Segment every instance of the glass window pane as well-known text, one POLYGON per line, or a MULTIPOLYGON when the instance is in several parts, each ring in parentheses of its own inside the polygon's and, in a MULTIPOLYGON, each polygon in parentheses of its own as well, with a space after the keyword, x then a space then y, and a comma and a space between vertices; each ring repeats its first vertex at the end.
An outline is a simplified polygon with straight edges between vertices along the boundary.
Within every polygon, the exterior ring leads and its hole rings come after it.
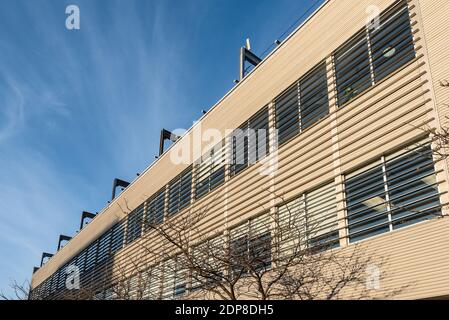
POLYGON ((172 180, 169 184, 168 214, 175 214, 179 212, 190 204, 191 200, 191 195, 192 173, 192 165, 189 168, 172 180))
POLYGON ((333 183, 332 183, 307 193, 305 197, 306 201, 307 225, 307 229, 310 247, 319 246, 325 249, 335 248, 339 246, 339 238, 337 218, 337 209, 335 187, 333 183))
POLYGON ((365 29, 351 40, 335 53, 334 57, 337 85, 337 89, 338 103, 340 106, 344 104, 359 95, 372 85, 370 62, 367 39, 365 29))
POLYGON ((264 214, 256 218, 250 220, 244 224, 231 230, 230 235, 231 238, 230 245, 231 258, 235 261, 231 268, 235 274, 244 274, 248 272, 248 266, 257 270, 269 269, 271 266, 271 242, 270 219, 269 214, 264 214))
POLYGON ((111 250, 111 254, 113 254, 122 248, 123 246, 124 235, 125 225, 123 222, 119 222, 119 223, 115 225, 112 229, 112 235, 111 250))
POLYGON ((391 10, 383 14, 380 19, 381 24, 379 28, 370 31, 370 35, 373 60, 373 64, 376 82, 381 80, 411 60, 416 57, 408 9, 405 1, 391 10))
POLYGON ((224 141, 222 141, 204 156, 202 158, 198 164, 196 164, 195 181, 195 198, 198 199, 212 191, 219 186, 225 181, 225 156, 224 158, 225 146, 224 141))
POLYGON ((234 131, 231 137, 232 149, 232 163, 230 167, 231 175, 235 175, 247 168, 249 165, 254 164, 268 154, 269 150, 268 127, 269 127, 268 120, 268 109, 266 106, 239 128, 234 131))
POLYGON ((300 133, 299 121, 299 92, 298 83, 297 83, 289 89, 275 100, 276 116, 276 127, 278 131, 278 142, 280 146, 294 137, 300 133))
POLYGON ((326 66, 324 62, 321 65, 299 82, 300 94, 301 124, 302 130, 305 130, 324 117, 329 114, 328 88, 327 81, 326 66))
POLYGON ((128 244, 132 242, 141 236, 142 231, 143 217, 144 208, 143 204, 136 209, 128 215, 127 222, 127 242, 128 244))
POLYGON ((412 151, 405 155, 386 163, 391 209, 393 228, 397 229, 408 225, 433 218, 441 213, 438 188, 434 168, 431 147, 424 147, 412 151))
POLYGON ((385 186, 384 182, 382 166, 377 166, 346 181, 345 188, 346 196, 349 238, 351 242, 358 241, 379 234, 389 231, 385 186))

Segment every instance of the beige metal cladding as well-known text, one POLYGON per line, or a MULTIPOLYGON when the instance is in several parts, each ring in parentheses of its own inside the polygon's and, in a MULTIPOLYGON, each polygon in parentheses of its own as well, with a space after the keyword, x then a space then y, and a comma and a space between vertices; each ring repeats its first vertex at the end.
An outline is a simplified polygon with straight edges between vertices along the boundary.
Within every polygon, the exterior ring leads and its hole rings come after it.
MULTIPOLYGON (((329 81, 330 114, 279 148, 279 169, 274 176, 260 176, 261 162, 248 168, 193 204, 197 208, 208 205, 210 212, 203 225, 203 231, 232 227, 267 208, 279 205, 280 199, 273 199, 267 189, 274 190, 288 200, 326 183, 334 181, 340 202, 344 199, 340 187, 344 175, 421 137, 425 126, 438 127, 443 124, 449 110, 444 104, 449 99, 449 90, 440 89, 439 81, 449 77, 449 39, 443 32, 449 13, 449 1, 411 0, 409 6, 417 57, 341 108, 337 108, 331 54, 365 25, 368 14, 366 10, 369 6, 377 6, 381 11, 393 4, 394 0, 331 0, 326 3, 310 20, 295 32, 248 76, 230 92, 196 125, 177 144, 193 140, 199 129, 217 129, 224 135, 226 130, 237 127, 266 105, 272 108, 274 99, 307 72, 322 61, 326 61, 329 81)), ((449 266, 449 220, 443 219, 419 224, 362 242, 369 252, 383 253, 389 258, 388 273, 391 277, 385 280, 385 287, 410 284, 399 298, 423 298, 449 294, 449 274, 445 271, 449 266)), ((189 166, 189 164, 173 165, 170 159, 171 148, 95 219, 38 271, 33 275, 32 288, 36 287, 107 229, 156 192, 189 166)), ((443 203, 448 203, 447 165, 439 163, 438 180, 443 203)), ((116 256, 117 261, 139 255, 139 240, 125 248, 116 256)), ((339 217, 345 217, 344 206, 339 204, 339 217)), ((206 141, 201 143, 202 152, 208 151, 206 141)), ((191 153, 198 153, 190 142, 189 149, 191 153)), ((339 227, 346 225, 344 219, 339 219, 339 227)), ((272 116, 270 124, 274 128, 272 116)))

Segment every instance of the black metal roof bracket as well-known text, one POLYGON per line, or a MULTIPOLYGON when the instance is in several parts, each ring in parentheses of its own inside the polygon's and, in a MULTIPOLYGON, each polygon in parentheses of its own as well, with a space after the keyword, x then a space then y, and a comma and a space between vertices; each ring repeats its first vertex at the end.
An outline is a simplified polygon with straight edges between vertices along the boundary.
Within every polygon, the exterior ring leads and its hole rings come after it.
POLYGON ((46 258, 50 258, 53 257, 53 254, 48 253, 44 252, 43 251, 40 265, 40 267, 42 267, 44 263, 44 259, 46 258))
POLYGON ((121 187, 125 188, 129 186, 130 184, 129 182, 116 178, 115 180, 114 178, 113 184, 112 195, 112 199, 110 200, 114 200, 116 195, 116 191, 117 187, 121 187))
POLYGON ((247 48, 245 47, 241 47, 240 52, 240 67, 239 80, 241 81, 245 76, 246 71, 245 64, 247 62, 248 62, 254 66, 257 66, 262 60, 247 48))
POLYGON ((72 237, 64 235, 60 235, 59 238, 57 251, 59 251, 61 249, 61 245, 62 241, 69 241, 73 238, 72 237))
POLYGON ((165 129, 163 129, 161 130, 160 141, 159 156, 161 156, 164 152, 164 142, 167 140, 174 142, 175 142, 180 139, 180 137, 165 129))
POLYGON ((82 214, 81 219, 80 230, 82 230, 85 225, 85 220, 88 219, 94 219, 96 216, 97 215, 86 211, 83 211, 82 214))

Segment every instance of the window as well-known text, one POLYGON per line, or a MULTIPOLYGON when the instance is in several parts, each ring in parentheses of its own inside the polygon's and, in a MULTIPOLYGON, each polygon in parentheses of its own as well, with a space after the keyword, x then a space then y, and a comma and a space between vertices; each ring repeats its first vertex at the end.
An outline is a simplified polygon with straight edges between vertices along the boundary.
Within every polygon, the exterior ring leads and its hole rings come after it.
POLYGON ((49 293, 50 295, 51 283, 51 277, 50 277, 46 279, 43 286, 43 291, 42 289, 44 296, 44 297, 48 297, 49 293))
POLYGON ((168 214, 170 215, 175 214, 179 212, 190 204, 191 200, 192 176, 192 167, 190 166, 189 168, 179 175, 169 183, 168 188, 169 188, 168 193, 168 214))
POLYGON ((378 164, 372 168, 354 177, 347 180, 346 185, 346 201, 348 217, 348 223, 350 235, 350 240, 354 241, 389 231, 389 226, 387 210, 386 193, 382 165, 378 164))
POLYGON ((235 175, 242 171, 250 165, 255 163, 267 155, 269 151, 268 126, 268 108, 265 107, 250 119, 237 129, 234 132, 231 137, 232 149, 232 162, 230 167, 231 175, 235 175))
POLYGON ((313 69, 284 93, 275 99, 276 115, 276 126, 278 130, 278 136, 279 144, 285 143, 301 132, 305 130, 324 117, 329 114, 329 104, 326 66, 324 62, 313 69))
POLYGON ((271 266, 271 243, 270 218, 268 214, 265 214, 257 218, 251 219, 246 223, 230 231, 231 238, 230 247, 231 257, 234 261, 232 268, 233 274, 244 274, 248 272, 250 268, 254 270, 268 270, 271 266))
POLYGON ((109 258, 110 254, 112 235, 112 230, 114 229, 110 229, 106 232, 99 238, 98 243, 98 252, 97 263, 100 263, 104 261, 109 258))
POLYGON ((279 248, 284 255, 292 254, 298 246, 307 242, 306 233, 305 204, 304 197, 303 195, 298 198, 278 208, 278 213, 279 241, 279 248))
POLYGON ((143 298, 143 288, 142 277, 142 273, 136 273, 127 280, 128 291, 127 293, 128 297, 132 300, 141 299, 143 298))
POLYGON ((148 200, 147 201, 147 207, 148 205, 146 216, 146 229, 147 231, 150 225, 156 224, 160 224, 164 221, 165 201, 165 188, 163 188, 159 191, 148 200))
POLYGON ((441 209, 434 165, 432 158, 432 152, 430 147, 425 147, 399 157, 387 159, 385 166, 386 170, 392 227, 396 229, 441 215, 441 209))
POLYGON ((57 289, 58 278, 59 272, 55 272, 51 277, 51 281, 50 290, 51 293, 54 293, 57 289))
POLYGON ((67 265, 65 265, 57 271, 58 275, 57 280, 58 278, 57 286, 57 290, 63 290, 66 286, 65 287, 66 281, 66 269, 67 265))
POLYGON ((176 271, 176 262, 174 258, 168 260, 164 262, 163 284, 162 297, 163 300, 168 300, 173 298, 174 296, 175 277, 176 271))
POLYGON ((348 176, 345 184, 347 217, 348 221, 349 237, 351 243, 390 231, 437 216, 441 213, 438 190, 430 146, 416 148, 407 152, 382 159, 361 172, 348 176))
POLYGON ((225 159, 224 154, 225 146, 224 141, 216 146, 202 157, 200 161, 196 166, 195 179, 195 198, 198 199, 210 192, 222 184, 225 180, 225 159))
POLYGON ((115 300, 116 298, 114 294, 114 291, 112 287, 107 289, 106 289, 104 293, 104 300, 115 300))
POLYGON ((86 261, 85 270, 88 271, 94 268, 96 263, 97 247, 97 241, 95 241, 88 246, 86 256, 86 261))
POLYGON ((78 255, 76 261, 76 265, 79 269, 81 273, 85 271, 85 267, 86 257, 87 249, 85 249, 80 253, 78 255))
POLYGON ((166 300, 171 299, 177 299, 181 297, 186 294, 187 286, 186 288, 187 276, 187 269, 183 268, 184 264, 180 261, 178 256, 165 262, 164 267, 164 275, 162 299, 166 300))
POLYGON ((287 254, 299 246, 324 250, 334 248, 339 246, 339 238, 337 218, 336 196, 334 182, 324 186, 303 194, 298 198, 280 207, 279 208, 279 224, 281 237, 280 242, 281 250, 287 254))
POLYGON ((401 1, 398 5, 385 13, 380 18, 380 27, 377 29, 370 30, 370 35, 372 55, 375 78, 375 82, 381 80, 411 60, 415 58, 414 44, 408 9, 405 2, 401 1))
POLYGON ((197 270, 193 270, 191 274, 192 280, 192 285, 191 292, 199 290, 203 287, 201 286, 212 287, 217 285, 222 279, 223 272, 227 266, 229 265, 219 257, 225 257, 228 253, 224 240, 224 236, 221 234, 202 243, 196 246, 192 249, 193 255, 193 264, 198 267, 197 270))
POLYGON ((124 235, 125 224, 122 221, 113 226, 112 231, 111 251, 111 255, 115 254, 115 253, 123 247, 124 235))
POLYGON ((339 237, 337 217, 335 186, 332 183, 305 194, 307 221, 307 231, 309 247, 324 247, 327 249, 339 247, 339 237))
POLYGON ((127 218, 127 244, 131 243, 132 242, 141 236, 142 230, 143 218, 144 206, 143 204, 129 214, 127 218))
POLYGON ((173 291, 174 298, 179 298, 185 295, 187 291, 187 280, 188 270, 186 267, 186 263, 187 262, 183 261, 183 257, 179 255, 179 256, 176 257, 176 264, 174 286, 174 293, 173 291))
POLYGON ((328 115, 329 111, 328 90, 326 66, 324 62, 314 70, 299 81, 301 124, 301 130, 305 130, 319 120, 328 115))
POLYGON ((369 25, 355 35, 351 40, 335 52, 334 59, 337 82, 337 90, 338 104, 341 106, 360 94, 373 85, 383 79, 396 70, 411 60, 416 56, 409 15, 408 7, 406 1, 400 1, 380 15, 380 25, 377 29, 369 25))
POLYGON ((341 106, 363 92, 372 85, 372 79, 369 52, 368 51, 368 44, 365 30, 363 30, 335 53, 334 57, 338 97, 338 104, 341 106))
POLYGON ((159 264, 152 267, 146 271, 146 277, 147 284, 145 287, 144 298, 151 300, 159 300, 160 298, 160 293, 162 277, 162 272, 160 264, 159 264))
POLYGON ((276 127, 278 131, 278 140, 280 145, 292 139, 292 138, 300 133, 299 116, 299 92, 298 85, 297 82, 294 86, 289 89, 275 100, 276 112, 276 127))

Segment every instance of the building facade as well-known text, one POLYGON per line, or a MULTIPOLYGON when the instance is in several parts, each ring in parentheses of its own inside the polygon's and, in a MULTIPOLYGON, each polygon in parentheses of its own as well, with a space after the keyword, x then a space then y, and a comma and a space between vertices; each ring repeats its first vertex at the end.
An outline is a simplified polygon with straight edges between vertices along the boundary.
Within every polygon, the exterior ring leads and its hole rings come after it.
MULTIPOLYGON (((449 77, 449 39, 444 32, 449 14, 449 2, 442 0, 330 0, 325 3, 229 92, 182 137, 46 263, 33 274, 30 299, 62 299, 68 296, 66 267, 78 267, 82 289, 96 283, 119 262, 145 261, 152 270, 144 278, 130 275, 130 298, 137 294, 133 290, 133 282, 146 281, 143 297, 147 299, 172 299, 189 296, 195 286, 186 274, 176 271, 176 258, 154 264, 142 249, 142 243, 157 250, 157 239, 146 237, 145 221, 162 224, 173 216, 184 217, 201 208, 208 208, 206 218, 202 221, 199 233, 220 232, 231 240, 240 236, 268 217, 266 211, 281 218, 286 206, 311 221, 322 221, 317 231, 307 239, 308 243, 332 243, 332 250, 347 250, 357 245, 367 253, 387 258, 388 262, 382 266, 380 288, 373 289, 372 298, 387 298, 387 289, 403 288, 394 298, 405 299, 449 298, 449 218, 445 218, 449 201, 448 162, 436 155, 437 144, 430 133, 447 125, 449 90, 439 84, 449 77), (236 138, 236 129, 243 133, 243 139, 236 138), (211 136, 219 137, 211 144, 211 136)), ((112 299, 115 294, 106 288, 95 293, 98 299, 112 299)), ((347 292, 341 298, 350 298, 353 293, 347 292)))

